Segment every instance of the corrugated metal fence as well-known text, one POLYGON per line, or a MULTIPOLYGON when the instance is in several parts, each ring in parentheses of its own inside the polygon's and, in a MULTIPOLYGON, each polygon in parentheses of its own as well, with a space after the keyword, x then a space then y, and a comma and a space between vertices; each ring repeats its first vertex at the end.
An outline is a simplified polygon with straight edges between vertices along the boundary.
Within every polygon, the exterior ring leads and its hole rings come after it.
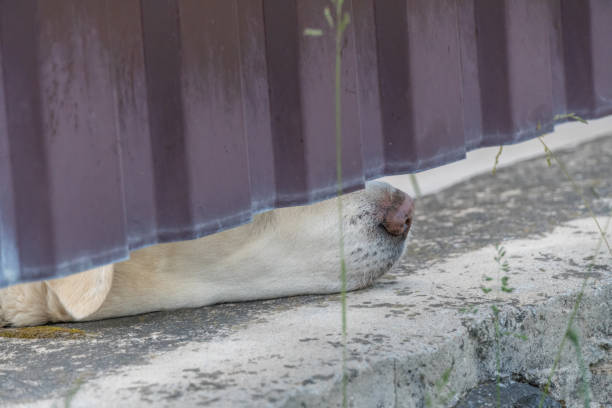
MULTIPOLYGON (((334 41, 332 32, 316 39, 302 34, 305 27, 325 27, 322 11, 328 0, 0 0, 0 285, 58 276, 126 258, 131 250, 154 243, 202 236, 249 221, 254 212, 329 198, 335 194, 334 86, 334 41)), ((343 49, 343 167, 346 191, 359 189, 366 179, 397 173, 418 171, 462 158, 468 149, 523 140, 536 135, 536 126, 550 131, 554 115, 571 111, 588 118, 612 114, 612 0, 346 0, 352 19, 343 49)))

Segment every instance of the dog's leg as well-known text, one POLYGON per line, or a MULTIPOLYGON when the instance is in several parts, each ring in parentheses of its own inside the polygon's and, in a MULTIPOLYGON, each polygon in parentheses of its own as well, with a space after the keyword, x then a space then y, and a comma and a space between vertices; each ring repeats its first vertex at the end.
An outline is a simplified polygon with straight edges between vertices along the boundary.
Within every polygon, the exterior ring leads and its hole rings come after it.
POLYGON ((83 320, 99 309, 106 297, 111 286, 113 273, 113 266, 109 265, 54 280, 21 284, 5 288, 0 290, 0 326, 30 326, 44 324, 48 322, 83 320))
POLYGON ((49 290, 45 282, 36 282, 17 285, 0 290, 0 326, 31 326, 43 324, 53 320, 58 321, 62 321, 71 320, 54 293, 49 290))

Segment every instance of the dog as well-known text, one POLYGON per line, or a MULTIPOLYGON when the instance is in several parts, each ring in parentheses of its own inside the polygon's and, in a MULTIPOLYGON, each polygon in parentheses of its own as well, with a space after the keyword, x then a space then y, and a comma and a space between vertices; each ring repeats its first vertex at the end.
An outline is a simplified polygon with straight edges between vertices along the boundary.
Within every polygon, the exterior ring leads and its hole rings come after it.
MULTIPOLYGON (((29 326, 55 322, 94 320, 165 310, 206 306, 218 303, 235 302, 299 295, 336 293, 341 292, 338 197, 311 205, 278 209, 256 215, 251 223, 195 240, 154 245, 134 251, 127 261, 93 269, 58 279, 16 285, 0 290, 0 326, 29 326)), ((414 203, 410 196, 383 182, 367 182, 365 189, 341 196, 346 274, 346 289, 350 291, 367 287, 394 265, 404 252, 413 217, 414 203)))

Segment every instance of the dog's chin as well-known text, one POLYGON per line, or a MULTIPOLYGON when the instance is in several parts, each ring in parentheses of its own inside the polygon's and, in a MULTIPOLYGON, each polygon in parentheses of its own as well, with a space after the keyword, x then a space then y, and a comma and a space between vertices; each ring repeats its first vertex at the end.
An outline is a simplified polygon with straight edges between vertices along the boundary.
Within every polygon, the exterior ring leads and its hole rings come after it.
POLYGON ((405 251, 410 234, 399 236, 391 235, 381 226, 376 226, 367 233, 368 240, 364 242, 354 242, 348 241, 346 247, 348 287, 352 289, 360 289, 370 286, 379 278, 393 268, 401 258, 405 251))

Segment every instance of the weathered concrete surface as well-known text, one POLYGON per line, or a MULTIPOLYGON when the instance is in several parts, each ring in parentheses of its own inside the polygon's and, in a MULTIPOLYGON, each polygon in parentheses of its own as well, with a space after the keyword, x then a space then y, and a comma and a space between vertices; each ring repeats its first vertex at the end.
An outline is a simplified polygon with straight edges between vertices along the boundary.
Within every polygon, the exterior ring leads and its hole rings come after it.
MULTIPOLYGON (((591 270, 587 269, 599 238, 581 202, 555 166, 549 169, 542 158, 501 170, 495 177, 483 175, 417 202, 418 214, 407 254, 393 271, 371 289, 349 294, 348 335, 349 403, 356 407, 421 407, 428 396, 439 407, 450 390, 456 394, 442 405, 452 406, 461 396, 480 383, 494 380, 496 368, 496 346, 491 304, 499 304, 501 331, 527 336, 524 341, 511 334, 501 336, 499 350, 502 377, 537 385, 545 382, 584 276, 590 275, 575 325, 592 389, 592 407, 609 407, 612 403, 612 262, 603 251, 591 270), (503 242, 510 265, 509 284, 515 292, 498 294, 496 281, 486 282, 485 275, 497 278, 494 243, 503 242), (435 385, 450 367, 449 382, 439 391, 435 385), (489 294, 482 293, 482 285, 494 287, 489 294)), ((0 397, 3 405, 88 407, 95 406, 262 406, 339 406, 342 362, 339 296, 311 296, 220 306, 70 325, 93 335, 77 340, 20 340, 0 338, 0 397)), ((612 137, 591 142, 561 156, 586 192, 596 214, 603 215, 612 212, 612 137)), ((580 380, 575 351, 569 345, 563 350, 560 367, 553 379, 553 395, 571 407, 580 405, 580 380)))

